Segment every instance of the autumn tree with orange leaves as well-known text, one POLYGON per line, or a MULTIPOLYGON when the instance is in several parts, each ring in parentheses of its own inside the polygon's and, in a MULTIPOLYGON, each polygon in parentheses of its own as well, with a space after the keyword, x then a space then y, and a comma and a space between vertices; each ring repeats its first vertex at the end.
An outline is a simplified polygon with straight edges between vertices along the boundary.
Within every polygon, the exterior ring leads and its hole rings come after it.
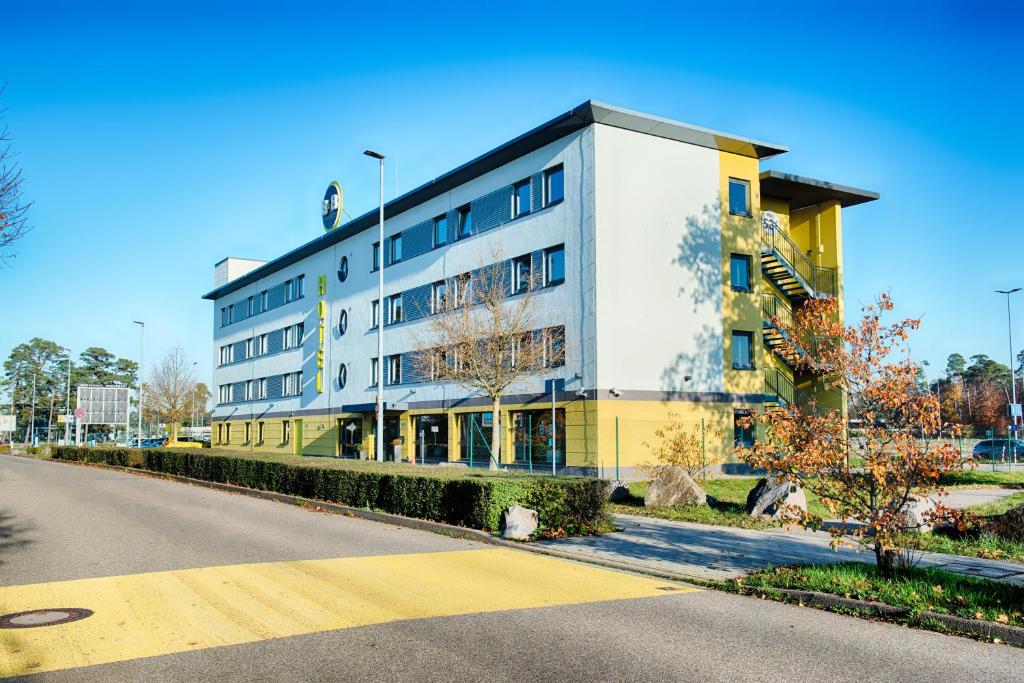
MULTIPOLYGON (((883 294, 876 302, 863 308, 861 321, 848 328, 839 319, 836 299, 812 299, 799 309, 786 336, 789 354, 796 362, 797 370, 818 375, 829 390, 842 390, 864 421, 863 432, 851 438, 841 411, 792 406, 769 410, 758 418, 765 426, 765 438, 740 454, 749 465, 766 469, 770 475, 802 485, 817 495, 830 512, 844 522, 840 527, 830 529, 834 547, 851 540, 873 550, 879 572, 888 576, 894 572, 901 548, 900 539, 912 524, 903 511, 916 496, 945 494, 939 485, 940 475, 963 466, 959 452, 950 444, 920 437, 938 432, 941 421, 939 400, 917 383, 918 368, 909 358, 908 338, 921 322, 911 318, 888 324, 882 319, 894 309, 890 298, 883 294)), ((931 516, 934 523, 956 521, 956 512, 938 504, 931 516)), ((822 520, 809 515, 803 521, 817 527, 822 520)))

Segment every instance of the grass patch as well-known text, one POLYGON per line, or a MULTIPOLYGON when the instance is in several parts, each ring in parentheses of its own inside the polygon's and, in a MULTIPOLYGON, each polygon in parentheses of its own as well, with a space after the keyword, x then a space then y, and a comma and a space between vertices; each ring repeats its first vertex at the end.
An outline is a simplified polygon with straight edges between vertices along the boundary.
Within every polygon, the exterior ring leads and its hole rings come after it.
POLYGON ((991 486, 1015 488, 1024 486, 1024 471, 1019 470, 1010 472, 1004 471, 992 471, 988 469, 982 469, 988 466, 980 466, 959 471, 945 473, 940 478, 939 484, 946 487, 957 486, 991 486))
POLYGON ((775 568, 756 573, 742 580, 744 586, 756 588, 784 588, 817 591, 856 599, 874 601, 909 609, 915 614, 928 611, 1024 627, 1024 587, 961 575, 930 568, 915 568, 902 570, 893 578, 881 577, 873 565, 860 563, 842 563, 838 564, 775 568))
MULTIPOLYGON (((713 501, 707 506, 681 506, 650 508, 644 507, 644 499, 649 483, 645 481, 628 483, 630 494, 629 498, 609 506, 609 512, 647 516, 674 521, 681 521, 713 525, 758 529, 777 527, 780 523, 765 519, 753 518, 746 512, 746 499, 749 492, 757 483, 758 477, 729 477, 697 482, 713 501)), ((805 489, 810 512, 827 518, 828 512, 813 493, 805 489)))
POLYGON ((957 538, 938 532, 905 535, 903 539, 904 546, 916 550, 980 558, 1024 562, 1024 544, 1002 538, 991 533, 983 531, 957 538))

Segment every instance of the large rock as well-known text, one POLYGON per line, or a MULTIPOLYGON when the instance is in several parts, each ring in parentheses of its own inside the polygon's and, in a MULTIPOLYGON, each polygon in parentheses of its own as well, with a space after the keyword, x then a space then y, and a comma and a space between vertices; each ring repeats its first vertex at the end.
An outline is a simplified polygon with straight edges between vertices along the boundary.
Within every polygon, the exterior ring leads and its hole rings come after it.
POLYGON ((936 510, 936 500, 925 496, 911 496, 898 514, 903 518, 903 525, 907 531, 929 532, 933 530, 933 516, 936 510))
POLYGON ((676 466, 663 467, 649 485, 644 501, 646 507, 665 507, 679 505, 707 505, 707 498, 705 492, 696 484, 683 468, 676 466))
POLYGON ((621 480, 616 480, 611 483, 609 491, 609 500, 612 502, 620 502, 629 499, 631 495, 627 483, 621 480))
POLYGON ((753 517, 764 517, 776 520, 793 517, 807 510, 806 496, 801 486, 785 480, 772 477, 760 478, 752 490, 748 494, 746 504, 747 512, 753 517))
POLYGON ((1008 511, 991 520, 986 527, 986 529, 1002 538, 1020 543, 1024 543, 1024 506, 1019 506, 1008 511))
POLYGON ((536 511, 518 505, 514 505, 503 512, 501 521, 502 531, 502 536, 507 539, 524 541, 529 540, 536 531, 539 523, 539 516, 536 511))

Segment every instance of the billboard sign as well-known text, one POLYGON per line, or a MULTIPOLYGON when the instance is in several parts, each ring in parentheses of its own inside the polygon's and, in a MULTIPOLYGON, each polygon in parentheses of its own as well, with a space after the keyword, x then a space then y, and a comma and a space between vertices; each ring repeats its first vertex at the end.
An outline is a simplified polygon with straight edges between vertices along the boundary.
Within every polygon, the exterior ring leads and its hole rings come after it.
POLYGON ((129 415, 129 388, 122 385, 99 386, 93 385, 80 385, 77 390, 77 406, 75 414, 83 424, 127 424, 129 415))
POLYGON ((333 181, 328 187, 322 200, 321 209, 324 231, 330 231, 340 226, 343 209, 343 195, 341 186, 337 181, 333 181))
POLYGON ((0 432, 15 432, 15 423, 16 419, 14 415, 0 415, 0 432))

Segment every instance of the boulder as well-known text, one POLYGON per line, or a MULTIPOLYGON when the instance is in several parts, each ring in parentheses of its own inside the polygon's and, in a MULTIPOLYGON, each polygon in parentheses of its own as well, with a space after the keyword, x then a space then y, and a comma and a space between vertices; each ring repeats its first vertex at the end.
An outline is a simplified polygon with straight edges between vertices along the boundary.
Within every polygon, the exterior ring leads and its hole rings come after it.
POLYGON ((679 505, 707 505, 706 494, 693 480, 684 469, 678 466, 668 466, 661 469, 649 485, 644 501, 645 507, 665 507, 679 505))
POLYGON ((620 502, 629 498, 631 494, 625 481, 620 480, 616 480, 611 483, 609 491, 609 500, 612 502, 620 502))
POLYGON ((807 511, 806 496, 801 486, 785 480, 772 477, 760 478, 752 490, 748 494, 746 504, 747 512, 753 517, 765 517, 774 520, 779 520, 807 511))
POLYGON ((523 541, 529 540, 536 531, 539 523, 539 516, 537 511, 520 506, 515 505, 503 511, 501 520, 502 536, 507 539, 523 541))
POLYGON ((1020 543, 1024 543, 1024 506, 1019 506, 1008 511, 992 519, 986 526, 987 530, 1004 539, 1020 543))
POLYGON ((899 513, 903 520, 903 524, 907 531, 929 532, 933 530, 932 516, 936 510, 936 500, 925 496, 911 496, 899 513))

